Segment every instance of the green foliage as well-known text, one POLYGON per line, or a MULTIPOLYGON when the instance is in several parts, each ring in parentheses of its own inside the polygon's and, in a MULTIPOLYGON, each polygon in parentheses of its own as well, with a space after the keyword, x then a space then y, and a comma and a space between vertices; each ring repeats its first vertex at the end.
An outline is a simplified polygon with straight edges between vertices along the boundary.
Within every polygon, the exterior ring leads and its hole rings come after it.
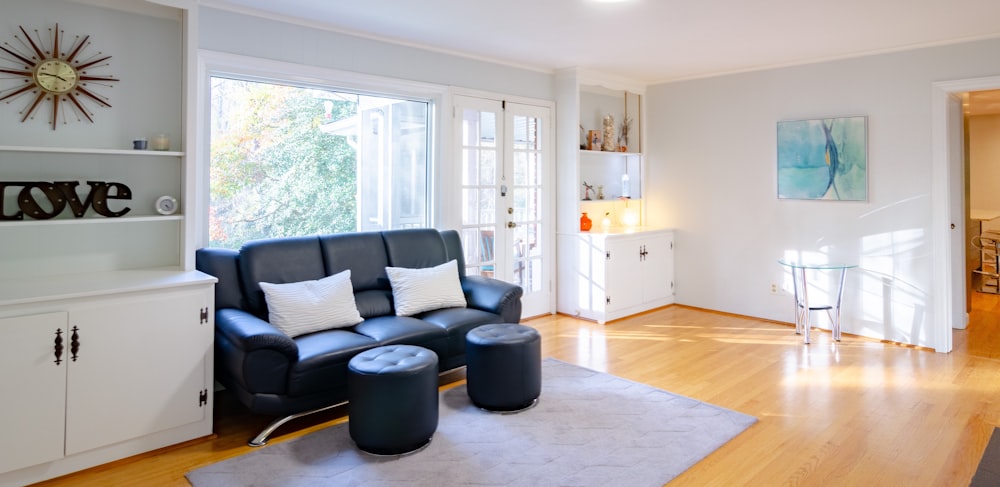
POLYGON ((345 136, 331 135, 320 130, 322 123, 348 118, 356 114, 357 103, 332 93, 293 87, 227 79, 213 78, 212 97, 210 246, 237 248, 245 241, 263 238, 353 231, 357 229, 357 155, 345 136), (332 105, 329 116, 325 105, 332 105))

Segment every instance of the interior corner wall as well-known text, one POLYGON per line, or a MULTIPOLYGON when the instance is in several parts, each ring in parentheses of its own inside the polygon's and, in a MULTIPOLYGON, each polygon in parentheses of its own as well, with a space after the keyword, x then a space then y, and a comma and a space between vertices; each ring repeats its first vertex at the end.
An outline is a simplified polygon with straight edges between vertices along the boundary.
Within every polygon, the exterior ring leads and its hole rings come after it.
MULTIPOLYGON (((790 274, 776 261, 795 252, 816 253, 830 260, 860 265, 847 274, 842 323, 845 333, 932 347, 934 321, 946 319, 933 310, 933 293, 948 292, 949 283, 933 283, 933 260, 947 258, 932 246, 932 83, 1000 75, 1000 38, 981 41, 656 85, 647 89, 649 145, 648 149, 647 216, 652 225, 675 228, 677 303, 784 322, 793 322, 790 274), (868 202, 778 200, 776 184, 776 121, 837 117, 859 115, 868 116, 868 202), (779 284, 784 292, 770 293, 771 283, 779 284)), ((811 298, 828 298, 835 281, 820 275, 810 281, 811 298)))
POLYGON ((553 74, 493 63, 300 25, 217 9, 202 7, 199 11, 199 48, 228 53, 404 80, 458 87, 545 100, 554 100, 553 74))

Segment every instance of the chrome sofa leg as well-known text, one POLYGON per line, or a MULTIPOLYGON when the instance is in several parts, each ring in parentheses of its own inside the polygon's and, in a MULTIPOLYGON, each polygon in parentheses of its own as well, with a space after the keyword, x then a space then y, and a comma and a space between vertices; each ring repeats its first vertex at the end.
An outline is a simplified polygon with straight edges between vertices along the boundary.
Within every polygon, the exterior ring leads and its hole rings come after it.
POLYGON ((294 414, 279 418, 273 421, 256 436, 248 441, 248 446, 255 447, 264 446, 267 442, 268 437, 278 428, 289 421, 305 416, 327 410, 347 404, 347 400, 339 403, 308 411, 294 414))

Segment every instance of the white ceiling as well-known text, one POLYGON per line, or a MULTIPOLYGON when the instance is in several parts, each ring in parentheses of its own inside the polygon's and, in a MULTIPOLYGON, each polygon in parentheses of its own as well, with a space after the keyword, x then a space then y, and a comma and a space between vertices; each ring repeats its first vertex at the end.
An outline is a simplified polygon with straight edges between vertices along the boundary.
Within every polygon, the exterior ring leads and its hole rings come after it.
POLYGON ((549 72, 565 67, 583 67, 649 84, 659 82, 790 65, 1000 36, 1000 0, 633 0, 621 3, 603 3, 587 0, 201 0, 202 5, 235 10, 492 61, 549 72))

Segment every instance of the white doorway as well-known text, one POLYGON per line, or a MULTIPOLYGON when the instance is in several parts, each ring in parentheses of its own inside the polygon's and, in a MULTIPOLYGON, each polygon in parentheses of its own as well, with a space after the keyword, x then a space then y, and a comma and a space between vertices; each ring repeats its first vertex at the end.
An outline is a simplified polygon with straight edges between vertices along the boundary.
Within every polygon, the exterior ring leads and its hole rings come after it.
POLYGON ((553 179, 554 175, 554 134, 550 107, 468 96, 454 96, 454 159, 459 167, 461 230, 466 259, 466 274, 497 278, 523 287, 522 315, 527 317, 553 313, 554 305, 554 229, 551 223, 554 217, 553 179))
POLYGON ((935 250, 944 258, 935 259, 933 272, 936 282, 949 283, 943 291, 935 293, 934 303, 938 318, 933 333, 935 351, 947 353, 952 350, 952 328, 961 329, 969 322, 966 303, 965 250, 965 230, 966 210, 965 206, 964 141, 963 116, 960 95, 967 92, 1000 89, 1000 76, 934 83, 932 89, 932 235, 935 250))

